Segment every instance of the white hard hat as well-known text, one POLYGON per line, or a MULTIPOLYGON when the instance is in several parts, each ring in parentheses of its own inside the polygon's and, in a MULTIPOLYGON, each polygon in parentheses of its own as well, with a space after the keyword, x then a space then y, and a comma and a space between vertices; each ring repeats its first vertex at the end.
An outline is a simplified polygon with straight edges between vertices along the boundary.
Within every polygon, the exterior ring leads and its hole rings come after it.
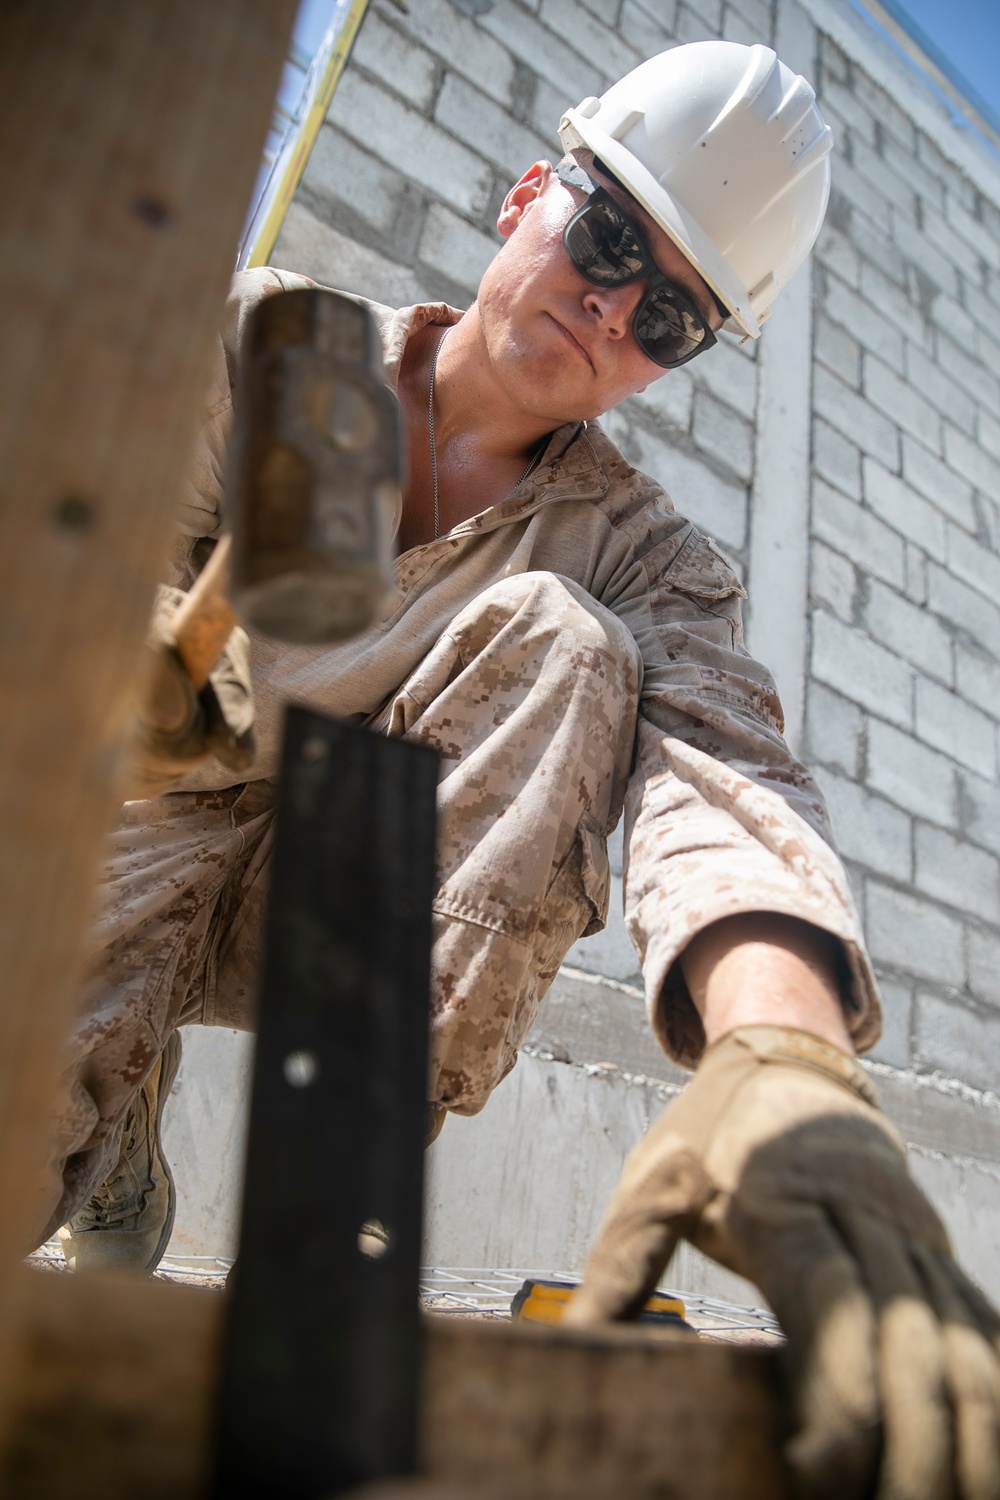
POLYGON ((755 339, 776 295, 809 254, 822 224, 829 195, 832 133, 820 114, 811 85, 780 62, 769 47, 707 40, 677 47, 643 62, 599 98, 589 98, 563 116, 559 131, 566 152, 587 147, 669 235, 732 314, 724 326, 755 339))

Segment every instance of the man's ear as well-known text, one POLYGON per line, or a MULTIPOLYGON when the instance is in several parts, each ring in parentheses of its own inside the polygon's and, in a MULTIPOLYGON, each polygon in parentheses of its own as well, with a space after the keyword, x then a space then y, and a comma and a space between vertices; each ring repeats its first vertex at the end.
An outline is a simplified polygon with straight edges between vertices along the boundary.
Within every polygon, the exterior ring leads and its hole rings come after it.
POLYGON ((553 168, 547 161, 537 161, 522 176, 507 193, 497 219, 497 228, 502 238, 507 239, 512 235, 524 214, 544 192, 552 178, 553 168))

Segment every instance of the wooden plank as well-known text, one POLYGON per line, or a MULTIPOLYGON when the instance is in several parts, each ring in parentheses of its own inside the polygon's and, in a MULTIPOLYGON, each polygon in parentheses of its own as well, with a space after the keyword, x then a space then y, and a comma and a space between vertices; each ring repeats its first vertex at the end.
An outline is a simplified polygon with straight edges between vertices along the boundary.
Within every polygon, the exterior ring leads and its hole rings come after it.
MULTIPOLYGON (((785 1484, 777 1439, 780 1416, 774 1351, 746 1349, 648 1330, 623 1329, 597 1335, 436 1315, 426 1320, 422 1436, 424 1472, 450 1494, 526 1500, 785 1500, 785 1484)), ((215 1363, 226 1296, 160 1282, 128 1284, 23 1271, 19 1281, 26 1330, 16 1363, 18 1402, 0 1484, 8 1500, 103 1500, 109 1495, 142 1495, 144 1500, 192 1500, 203 1495, 208 1466, 215 1363)))
POLYGON ((23 0, 0 7, 0 97, 4 98, 0 180, 5 229, 0 244, 0 696, 5 709, 0 764, 0 968, 5 982, 0 1037, 0 1371, 7 1369, 10 1303, 5 1276, 40 1226, 39 1180, 50 1095, 77 978, 101 834, 112 820, 119 795, 122 736, 156 579, 161 569, 208 373, 213 339, 296 5, 294 0, 176 0, 120 5, 101 0, 23 0))

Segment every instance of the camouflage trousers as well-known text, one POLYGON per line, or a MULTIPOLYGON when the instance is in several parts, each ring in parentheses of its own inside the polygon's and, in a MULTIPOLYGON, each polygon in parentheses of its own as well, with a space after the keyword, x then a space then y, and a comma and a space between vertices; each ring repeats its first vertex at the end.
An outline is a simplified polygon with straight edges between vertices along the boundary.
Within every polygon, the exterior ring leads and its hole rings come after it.
MULTIPOLYGON (((439 1112, 476 1113, 512 1066, 540 1001, 572 942, 604 925, 610 887, 605 837, 619 818, 633 753, 642 663, 635 642, 617 618, 570 581, 540 572, 516 576, 493 585, 469 605, 379 712, 366 720, 377 731, 429 744, 440 750, 438 884, 434 907, 430 1102, 439 1112)), ((197 1023, 252 1030, 268 871, 274 835, 274 784, 256 781, 216 791, 182 792, 126 805, 108 848, 92 959, 82 993, 57 1113, 48 1177, 49 1230, 65 1221, 106 1177, 117 1156, 124 1114, 176 1026, 197 1023)))

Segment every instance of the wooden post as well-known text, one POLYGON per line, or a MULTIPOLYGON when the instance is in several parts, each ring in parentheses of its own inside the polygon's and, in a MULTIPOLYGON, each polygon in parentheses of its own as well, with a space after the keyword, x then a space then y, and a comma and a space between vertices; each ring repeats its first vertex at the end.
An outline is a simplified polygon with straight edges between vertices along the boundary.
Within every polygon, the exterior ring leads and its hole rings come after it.
MULTIPOLYGON (((780 1407, 774 1351, 736 1347, 637 1327, 594 1333, 438 1315, 425 1320, 421 1441, 423 1471, 438 1486, 425 1499, 547 1500, 785 1500, 789 1493, 779 1447, 780 1407)), ((9 1500, 105 1500, 109 1496, 142 1496, 144 1500, 202 1500, 210 1461, 214 1371, 225 1305, 224 1294, 178 1286, 49 1275, 24 1270, 19 1279, 25 1314, 22 1341, 15 1353, 17 1389, 11 1443, 0 1459, 0 1481, 9 1500)), ((407 1485, 384 1492, 406 1500, 407 1485)))
POLYGON ((12 1321, 11 1270, 40 1223, 39 1177, 50 1097, 78 974, 101 836, 115 814, 124 723, 156 580, 162 574, 181 478, 190 453, 221 310, 296 7, 295 0, 185 0, 122 4, 107 0, 15 0, 0 7, 0 207, 0 662, 0 975, 0 1371, 7 1371, 12 1321))

